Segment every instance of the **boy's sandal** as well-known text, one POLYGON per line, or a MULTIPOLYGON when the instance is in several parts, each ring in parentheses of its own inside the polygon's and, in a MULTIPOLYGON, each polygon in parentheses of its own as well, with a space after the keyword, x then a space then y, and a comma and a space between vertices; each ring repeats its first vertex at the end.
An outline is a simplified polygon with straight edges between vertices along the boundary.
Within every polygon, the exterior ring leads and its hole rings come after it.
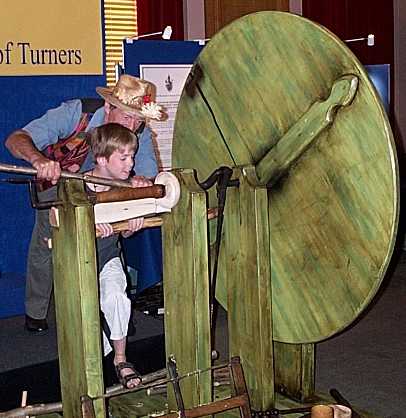
POLYGON ((123 387, 127 389, 131 389, 132 388, 128 387, 128 382, 132 380, 139 380, 139 383, 134 386, 137 386, 142 383, 142 377, 139 372, 135 369, 133 364, 129 362, 121 362, 114 366, 116 367, 115 368, 116 374, 119 381, 121 383, 123 387), (124 376, 121 373, 122 370, 127 368, 131 369, 133 373, 130 373, 124 376))

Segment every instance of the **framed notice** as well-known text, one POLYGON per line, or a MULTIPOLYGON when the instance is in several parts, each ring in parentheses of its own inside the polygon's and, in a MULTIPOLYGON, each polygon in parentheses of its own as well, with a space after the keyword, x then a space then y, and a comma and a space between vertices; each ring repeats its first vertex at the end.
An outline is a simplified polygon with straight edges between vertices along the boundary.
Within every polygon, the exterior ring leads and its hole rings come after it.
POLYGON ((160 122, 151 120, 150 125, 156 137, 156 153, 160 170, 171 170, 172 142, 176 112, 184 84, 192 66, 191 64, 183 65, 140 65, 140 77, 150 81, 156 86, 156 102, 164 107, 168 117, 164 122, 160 122))
POLYGON ((154 134, 154 141, 159 166, 159 170, 171 170, 173 131, 177 108, 182 90, 193 63, 205 44, 198 41, 163 41, 143 40, 133 41, 129 40, 124 42, 124 71, 152 82, 156 87, 156 102, 164 106, 169 118, 164 122, 151 121, 150 125, 154 134))

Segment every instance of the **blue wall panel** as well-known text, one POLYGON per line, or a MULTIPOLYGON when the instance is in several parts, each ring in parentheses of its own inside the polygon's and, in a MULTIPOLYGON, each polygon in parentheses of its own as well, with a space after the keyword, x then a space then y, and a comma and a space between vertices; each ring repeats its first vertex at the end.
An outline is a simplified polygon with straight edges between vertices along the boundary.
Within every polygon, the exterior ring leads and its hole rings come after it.
MULTIPOLYGON (((104 76, 49 76, 15 77, 0 77, 0 89, 1 93, 0 106, 0 162, 24 165, 25 163, 12 157, 4 146, 4 142, 9 133, 16 129, 21 128, 32 119, 42 115, 48 109, 57 106, 64 100, 85 97, 98 97, 94 89, 98 86, 105 86, 106 80, 104 76)), ((1 210, 0 225, 0 286, 2 273, 24 274, 28 245, 34 217, 34 212, 30 205, 27 186, 0 183, 0 206, 1 210)), ((4 173, 0 173, 0 178, 14 176, 4 173)))

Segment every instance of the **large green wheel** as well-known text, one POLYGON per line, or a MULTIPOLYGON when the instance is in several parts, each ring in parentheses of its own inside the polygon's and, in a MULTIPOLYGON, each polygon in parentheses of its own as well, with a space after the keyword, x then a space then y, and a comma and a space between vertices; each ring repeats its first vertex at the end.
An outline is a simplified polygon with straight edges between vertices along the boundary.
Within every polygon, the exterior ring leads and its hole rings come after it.
MULTIPOLYGON (((326 29, 302 17, 283 12, 262 12, 246 16, 234 22, 216 34, 198 56, 193 71, 182 94, 176 117, 173 150, 173 167, 195 168, 201 181, 219 166, 256 165, 263 157, 309 109, 313 103, 328 98, 334 82, 344 75, 351 74, 358 78, 358 89, 351 104, 338 110, 331 126, 322 132, 290 169, 269 190, 271 274, 273 309, 273 333, 275 340, 291 343, 316 342, 335 334, 353 322, 375 295, 382 281, 393 251, 398 221, 398 174, 395 148, 389 123, 379 98, 363 67, 342 42, 326 29)), ((296 139, 298 145, 301 140, 300 134, 296 139)))

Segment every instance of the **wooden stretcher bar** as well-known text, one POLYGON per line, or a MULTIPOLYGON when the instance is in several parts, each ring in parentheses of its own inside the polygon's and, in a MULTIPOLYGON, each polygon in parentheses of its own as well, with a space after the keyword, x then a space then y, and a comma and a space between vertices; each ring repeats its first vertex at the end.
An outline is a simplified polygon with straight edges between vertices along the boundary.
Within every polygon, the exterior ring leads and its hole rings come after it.
MULTIPOLYGON (((151 217, 144 219, 144 228, 149 228, 153 227, 162 226, 164 220, 160 217, 151 217)), ((112 224, 114 233, 119 233, 128 230, 128 224, 129 220, 117 222, 112 224)), ((216 218, 218 214, 218 208, 210 208, 207 212, 207 219, 210 220, 216 218)), ((101 233, 96 229, 96 238, 100 237, 101 233)))

